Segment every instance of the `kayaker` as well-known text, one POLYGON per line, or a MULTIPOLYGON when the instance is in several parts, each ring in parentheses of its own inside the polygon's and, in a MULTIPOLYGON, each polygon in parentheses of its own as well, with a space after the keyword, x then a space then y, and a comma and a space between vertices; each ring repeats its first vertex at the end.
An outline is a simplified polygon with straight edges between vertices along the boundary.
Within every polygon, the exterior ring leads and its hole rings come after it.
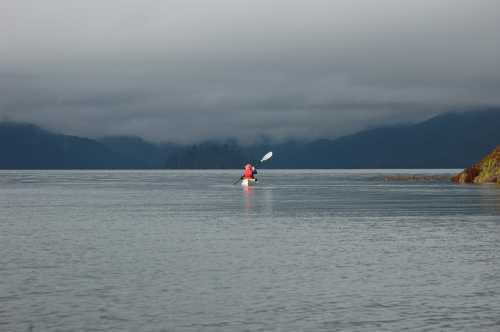
POLYGON ((257 172, 254 166, 250 164, 246 164, 244 168, 244 172, 242 176, 241 175, 241 179, 255 179, 254 175, 258 173, 257 172))

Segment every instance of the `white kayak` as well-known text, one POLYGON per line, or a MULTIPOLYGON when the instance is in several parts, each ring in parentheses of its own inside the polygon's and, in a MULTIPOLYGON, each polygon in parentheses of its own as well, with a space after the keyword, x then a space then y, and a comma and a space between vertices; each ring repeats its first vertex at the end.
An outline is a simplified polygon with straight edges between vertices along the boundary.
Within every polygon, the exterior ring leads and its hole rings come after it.
POLYGON ((255 186, 257 181, 256 179, 243 179, 242 178, 241 185, 246 187, 251 186, 255 186))

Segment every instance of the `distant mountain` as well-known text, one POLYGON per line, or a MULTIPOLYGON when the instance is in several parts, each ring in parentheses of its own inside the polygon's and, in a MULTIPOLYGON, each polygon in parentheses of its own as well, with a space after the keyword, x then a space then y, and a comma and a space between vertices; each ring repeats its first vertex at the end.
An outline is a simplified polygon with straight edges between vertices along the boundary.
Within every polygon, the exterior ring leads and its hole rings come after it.
POLYGON ((206 142, 185 147, 179 147, 169 155, 164 164, 164 168, 177 169, 229 169, 240 168, 248 159, 250 155, 247 151, 235 142, 230 141, 224 143, 210 142, 206 142))
POLYGON ((108 169, 137 167, 136 163, 111 150, 104 145, 94 140, 67 135, 55 134, 29 124, 7 123, 0 123, 0 169, 108 169))
POLYGON ((443 114, 418 124, 394 127, 378 128, 364 131, 334 140, 320 140, 309 143, 303 148, 303 153, 307 160, 314 160, 312 167, 331 168, 460 168, 473 162, 494 148, 500 141, 500 109, 487 109, 482 111, 443 114))
POLYGON ((307 143, 301 142, 291 142, 280 144, 270 144, 233 148, 231 153, 224 151, 223 145, 213 145, 208 146, 198 145, 184 148, 177 152, 175 160, 169 159, 166 163, 166 168, 216 168, 220 162, 214 164, 214 158, 220 159, 222 155, 227 157, 227 167, 242 167, 245 161, 256 159, 269 150, 273 150, 276 157, 265 166, 271 168, 461 168, 472 163, 500 143, 500 108, 487 109, 458 113, 447 113, 417 124, 370 129, 351 135, 332 140, 322 139, 307 143))
POLYGON ((113 137, 107 137, 97 140, 107 148, 115 153, 117 153, 128 160, 133 163, 138 167, 148 169, 154 168, 158 169, 163 167, 165 158, 168 153, 168 147, 148 142, 138 137, 128 136, 117 136, 113 137))
POLYGON ((308 142, 295 141, 278 144, 264 143, 241 147, 236 141, 214 142, 204 142, 192 145, 160 144, 153 144, 136 137, 108 137, 96 140, 52 133, 30 124, 0 123, 0 169, 145 169, 158 168, 181 169, 208 169, 241 168, 247 161, 254 161, 270 150, 275 151, 275 157, 264 166, 271 168, 462 168, 471 164, 493 149, 500 141, 500 108, 487 109, 458 113, 447 113, 417 124, 370 129, 336 139, 325 139, 308 142))

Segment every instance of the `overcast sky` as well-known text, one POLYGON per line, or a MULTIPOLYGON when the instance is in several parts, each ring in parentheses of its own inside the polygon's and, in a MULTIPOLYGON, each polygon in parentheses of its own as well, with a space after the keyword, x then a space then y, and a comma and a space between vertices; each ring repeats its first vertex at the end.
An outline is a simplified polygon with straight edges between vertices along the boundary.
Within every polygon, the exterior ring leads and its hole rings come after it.
POLYGON ((159 1, 115 0, 0 0, 0 115, 2 119, 32 122, 57 131, 94 137, 108 135, 139 135, 151 140, 189 142, 205 139, 234 137, 247 141, 263 136, 280 139, 293 137, 298 138, 337 137, 367 127, 420 120, 440 112, 483 105, 500 105, 500 1, 496 0, 220 0, 165 0, 159 1))

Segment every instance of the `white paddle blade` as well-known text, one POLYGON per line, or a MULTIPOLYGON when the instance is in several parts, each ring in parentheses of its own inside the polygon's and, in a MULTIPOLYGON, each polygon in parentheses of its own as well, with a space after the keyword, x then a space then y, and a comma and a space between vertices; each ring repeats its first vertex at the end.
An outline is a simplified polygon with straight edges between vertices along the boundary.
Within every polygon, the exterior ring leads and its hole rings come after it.
POLYGON ((263 156, 260 162, 263 162, 269 159, 273 156, 273 152, 269 152, 263 156))

